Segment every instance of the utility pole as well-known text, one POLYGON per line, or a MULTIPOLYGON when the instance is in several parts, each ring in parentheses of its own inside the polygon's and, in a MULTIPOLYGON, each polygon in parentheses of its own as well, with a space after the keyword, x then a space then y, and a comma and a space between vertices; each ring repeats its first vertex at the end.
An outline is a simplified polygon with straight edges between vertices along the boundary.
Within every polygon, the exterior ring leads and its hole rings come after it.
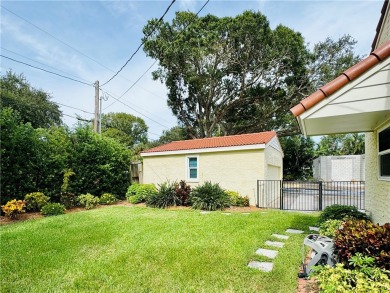
POLYGON ((95 103, 94 120, 94 130, 97 134, 98 130, 98 123, 100 118, 99 115, 99 81, 96 81, 95 84, 95 103))

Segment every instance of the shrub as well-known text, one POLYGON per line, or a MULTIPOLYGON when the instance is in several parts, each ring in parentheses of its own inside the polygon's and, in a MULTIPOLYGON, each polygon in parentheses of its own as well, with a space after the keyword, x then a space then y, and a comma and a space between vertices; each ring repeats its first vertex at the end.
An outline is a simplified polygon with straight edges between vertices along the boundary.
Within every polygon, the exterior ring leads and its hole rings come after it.
POLYGON ((176 206, 181 204, 181 201, 176 192, 177 182, 169 183, 171 182, 165 182, 159 186, 158 192, 150 195, 151 196, 146 197, 146 204, 151 207, 162 208, 164 208, 172 206, 176 206))
POLYGON ((78 202, 78 200, 76 194, 69 192, 61 192, 60 197, 60 203, 64 205, 66 208, 67 209, 73 208, 73 207, 77 206, 78 202))
POLYGON ((118 200, 113 194, 107 193, 105 193, 100 197, 99 202, 101 204, 109 205, 117 202, 118 200))
POLYGON ((49 197, 44 195, 44 193, 40 192, 33 192, 35 193, 30 193, 25 196, 26 209, 29 211, 40 211, 42 207, 48 203, 50 199, 49 197))
POLYGON ((53 216, 63 214, 65 213, 65 206, 59 203, 48 203, 47 205, 43 206, 41 210, 41 214, 45 216, 53 216))
POLYGON ((245 197, 240 196, 238 192, 234 191, 225 191, 229 196, 231 204, 231 206, 235 206, 242 207, 249 206, 249 199, 246 195, 245 197))
POLYGON ((129 187, 126 196, 129 202, 134 204, 142 202, 144 202, 149 195, 153 195, 157 193, 157 190, 154 184, 134 184, 130 186, 129 187), (129 198, 132 197, 131 199, 129 198))
POLYGON ((16 219, 21 213, 25 213, 24 207, 25 209, 25 201, 13 199, 13 200, 8 201, 6 204, 1 206, 2 210, 5 214, 8 217, 12 219, 16 219))
POLYGON ((375 265, 381 268, 389 270, 390 268, 390 223, 385 224, 382 226, 373 223, 369 221, 361 220, 348 220, 343 223, 342 229, 337 230, 334 237, 335 243, 335 253, 337 254, 339 261, 343 263, 346 267, 350 267, 349 260, 355 254, 360 253, 375 258, 375 265))
POLYGON ((228 194, 217 184, 213 184, 210 182, 206 182, 202 185, 197 187, 192 191, 191 196, 192 207, 196 209, 207 210, 222 210, 230 206, 230 199, 228 194))
POLYGON ((352 257, 354 269, 348 269, 344 267, 344 264, 338 263, 335 267, 323 266, 314 267, 312 275, 316 278, 320 292, 359 292, 363 293, 376 292, 390 292, 390 272, 373 266, 373 258, 365 257, 358 253, 356 256, 352 257))
POLYGON ((176 189, 175 189, 177 197, 178 197, 181 202, 182 207, 183 206, 185 206, 189 205, 189 200, 191 191, 191 187, 189 185, 188 186, 184 180, 181 180, 179 184, 176 185, 176 189))
POLYGON ((319 218, 319 222, 320 224, 326 221, 331 219, 338 220, 342 220, 347 217, 357 219, 365 220, 369 220, 369 217, 364 213, 359 211, 356 207, 352 206, 344 205, 340 205, 334 204, 336 205, 327 206, 322 212, 319 218))
POLYGON ((343 220, 328 220, 321 224, 320 225, 320 229, 319 234, 325 236, 329 237, 334 238, 336 232, 341 226, 343 222, 343 220))
POLYGON ((225 193, 227 193, 229 196, 231 202, 231 206, 237 206, 237 201, 238 201, 240 196, 238 192, 229 190, 226 190, 225 193))
POLYGON ((96 207, 99 203, 99 198, 94 196, 89 193, 85 194, 83 194, 79 196, 78 197, 78 203, 82 206, 83 206, 87 209, 91 209, 96 207))

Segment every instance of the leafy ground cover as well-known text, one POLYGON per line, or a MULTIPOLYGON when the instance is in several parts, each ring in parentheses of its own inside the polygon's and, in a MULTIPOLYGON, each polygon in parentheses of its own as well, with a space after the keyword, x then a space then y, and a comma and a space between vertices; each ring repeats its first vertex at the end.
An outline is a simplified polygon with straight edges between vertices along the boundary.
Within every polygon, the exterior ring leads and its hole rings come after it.
POLYGON ((290 236, 274 261, 274 268, 272 272, 266 273, 247 268, 249 260, 266 260, 255 254, 256 249, 264 246, 265 240, 272 240, 271 233, 282 233, 288 228, 295 228, 305 230, 317 221, 317 217, 309 214, 275 211, 264 213, 257 210, 247 215, 237 212, 228 215, 218 212, 202 214, 192 209, 166 210, 129 206, 112 206, 104 208, 4 225, 0 227, 1 269, 1 287, 3 292, 98 292, 273 292, 296 292, 297 282, 296 276, 301 259, 301 248, 304 234, 290 236))

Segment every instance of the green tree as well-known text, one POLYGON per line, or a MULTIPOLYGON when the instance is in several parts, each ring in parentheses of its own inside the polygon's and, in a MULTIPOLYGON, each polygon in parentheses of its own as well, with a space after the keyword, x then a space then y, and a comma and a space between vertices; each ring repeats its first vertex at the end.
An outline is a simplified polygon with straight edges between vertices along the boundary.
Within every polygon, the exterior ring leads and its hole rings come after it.
POLYGON ((147 143, 147 134, 148 128, 146 124, 143 119, 134 116, 130 114, 124 113, 109 113, 103 115, 102 120, 102 134, 107 137, 113 138, 129 147, 131 147, 136 144, 143 143, 147 143))
POLYGON ((145 38, 144 49, 147 55, 160 61, 160 68, 153 73, 153 77, 165 83, 168 89, 168 104, 178 119, 187 129, 191 137, 208 137, 218 134, 231 134, 251 131, 269 127, 264 126, 256 127, 260 121, 276 119, 284 121, 290 107, 297 103, 301 97, 300 92, 307 87, 306 65, 309 55, 301 35, 282 25, 272 30, 266 17, 259 12, 247 11, 237 16, 220 18, 210 15, 199 17, 189 12, 178 12, 171 23, 162 23, 153 18, 144 28, 144 34, 148 35, 157 26, 156 32, 149 38, 145 38), (245 122, 250 114, 250 124, 245 122), (246 108, 251 104, 251 110, 246 108))
POLYGON ((33 128, 47 128, 54 125, 59 125, 63 123, 61 119, 62 113, 59 109, 59 106, 50 100, 52 97, 46 92, 34 88, 30 85, 22 74, 18 75, 9 70, 5 75, 1 76, 0 83, 1 81, 0 91, 1 103, 1 107, 9 107, 15 110, 19 113, 22 122, 25 123, 30 122, 33 128))
POLYGON ((306 138, 301 135, 291 136, 281 137, 280 140, 284 154, 283 163, 283 178, 289 180, 308 179, 312 177, 312 165, 314 157, 314 150, 315 142, 310 138, 306 138))
POLYGON ((358 42, 349 35, 344 35, 337 40, 333 40, 328 37, 325 41, 315 44, 312 54, 312 61, 309 66, 310 70, 310 75, 312 90, 313 91, 340 75, 344 71, 361 60, 363 56, 355 55, 354 50, 354 46, 358 42))
POLYGON ((339 134, 323 136, 318 144, 316 151, 316 156, 321 156, 344 155, 355 155, 364 154, 365 150, 365 139, 364 134, 355 133, 353 134, 339 134))

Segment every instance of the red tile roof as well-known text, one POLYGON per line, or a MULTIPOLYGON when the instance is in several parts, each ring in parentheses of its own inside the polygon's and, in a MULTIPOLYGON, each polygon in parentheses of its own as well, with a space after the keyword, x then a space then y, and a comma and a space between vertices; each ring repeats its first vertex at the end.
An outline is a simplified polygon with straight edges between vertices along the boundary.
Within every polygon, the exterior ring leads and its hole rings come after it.
POLYGON ((290 109, 294 116, 296 117, 300 115, 327 97, 331 95, 343 87, 347 84, 361 75, 377 64, 387 59, 390 55, 390 41, 388 41, 375 50, 366 58, 361 61, 342 73, 340 76, 328 83, 312 94, 304 99, 297 105, 290 109))
POLYGON ((237 135, 199 139, 176 141, 166 144, 145 151, 142 153, 161 152, 198 149, 228 147, 261 144, 265 144, 269 142, 272 138, 276 136, 276 131, 270 131, 268 132, 255 133, 249 134, 237 135))

